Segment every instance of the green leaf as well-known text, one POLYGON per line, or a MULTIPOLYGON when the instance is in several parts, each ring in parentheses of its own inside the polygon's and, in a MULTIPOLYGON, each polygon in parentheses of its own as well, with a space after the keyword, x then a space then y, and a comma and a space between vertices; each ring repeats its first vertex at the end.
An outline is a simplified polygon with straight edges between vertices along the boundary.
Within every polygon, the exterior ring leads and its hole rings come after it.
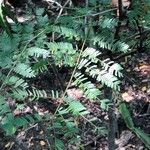
POLYGON ((15 72, 25 77, 30 78, 35 77, 35 73, 30 66, 24 63, 18 63, 14 69, 15 72))
POLYGON ((119 111, 121 114, 128 128, 132 130, 134 129, 134 124, 131 117, 130 113, 125 103, 121 103, 119 106, 119 111))
POLYGON ((36 47, 32 47, 27 49, 28 50, 28 54, 29 56, 33 56, 39 58, 37 57, 42 57, 44 59, 50 56, 50 52, 47 50, 36 47))
POLYGON ((64 150, 65 146, 63 141, 57 138, 55 138, 55 144, 56 150, 64 150))
POLYGON ((7 137, 9 135, 14 135, 15 131, 16 133, 17 128, 12 124, 11 123, 10 121, 9 123, 2 125, 2 127, 6 133, 7 137))
POLYGON ((73 113, 73 115, 78 115, 76 116, 85 115, 89 113, 86 108, 82 105, 82 103, 74 99, 69 97, 65 97, 65 99, 64 99, 67 104, 68 104, 68 108, 67 109, 68 111, 73 113))
POLYGON ((148 135, 141 130, 137 128, 135 128, 134 131, 136 134, 141 140, 145 145, 146 147, 150 149, 150 135, 148 135))
POLYGON ((100 107, 105 110, 108 110, 109 105, 110 101, 109 99, 104 99, 99 102, 101 102, 100 107))
POLYGON ((7 113, 7 115, 3 118, 1 122, 2 126, 2 128, 6 133, 6 135, 12 135, 16 132, 17 128, 16 127, 13 123, 14 117, 12 113, 7 113))
POLYGON ((150 149, 150 136, 149 136, 141 130, 135 127, 134 126, 130 113, 125 103, 121 103, 119 107, 119 110, 122 116, 123 117, 126 124, 128 128, 132 130, 134 133, 135 131, 135 133, 142 141, 146 146, 146 147, 150 149))
POLYGON ((21 117, 17 117, 19 118, 15 118, 13 122, 14 126, 21 127, 25 126, 29 123, 28 122, 25 118, 21 117))

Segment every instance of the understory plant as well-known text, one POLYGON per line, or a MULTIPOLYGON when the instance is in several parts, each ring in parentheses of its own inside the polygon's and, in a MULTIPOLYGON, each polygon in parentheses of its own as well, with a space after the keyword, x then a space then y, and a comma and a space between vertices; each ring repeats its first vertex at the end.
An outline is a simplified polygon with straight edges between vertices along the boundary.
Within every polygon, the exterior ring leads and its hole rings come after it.
MULTIPOLYGON (((50 8, 45 8, 35 7, 33 11, 28 4, 27 15, 35 16, 22 23, 12 23, 7 26, 6 22, 2 17, 6 15, 4 11, 0 12, 0 25, 4 28, 0 34, 0 118, 1 122, 0 126, 3 131, 8 135, 14 136, 18 131, 27 129, 28 127, 37 123, 49 122, 50 124, 47 130, 52 136, 50 140, 53 141, 52 149, 64 150, 66 140, 70 142, 66 144, 73 144, 78 143, 81 147, 81 143, 80 129, 77 120, 81 118, 91 125, 94 131, 103 134, 107 134, 106 127, 102 126, 97 126, 91 121, 86 118, 89 112, 81 101, 73 97, 67 96, 67 90, 72 86, 76 87, 83 91, 83 97, 91 101, 97 101, 101 107, 109 112, 111 105, 115 103, 112 99, 117 99, 117 94, 120 90, 121 82, 123 79, 123 64, 118 58, 125 56, 136 50, 149 49, 149 31, 150 23, 148 19, 150 15, 150 11, 148 7, 150 3, 145 0, 141 6, 139 1, 133 1, 129 9, 121 15, 122 10, 121 7, 111 9, 109 0, 98 2, 92 0, 88 0, 86 7, 78 6, 75 7, 67 1, 60 6, 54 2, 57 9, 53 8, 56 13, 50 15, 50 8), (48 74, 50 72, 55 76, 60 86, 56 89, 51 85, 46 89, 38 88, 33 84, 31 84, 33 80, 44 74, 48 74), (33 103, 42 100, 40 99, 53 100, 57 101, 57 108, 50 114, 40 115, 37 110, 34 110, 33 103), (68 78, 64 79, 60 76, 59 69, 64 67, 69 70, 68 78), (33 110, 23 114, 16 115, 16 110, 25 110, 30 103, 33 110), (116 16, 115 10, 120 11, 120 16, 116 16)), ((127 120, 131 120, 130 115, 124 116, 129 113, 125 106, 120 103, 120 111, 128 127, 140 137, 148 148, 150 144, 148 141, 149 137, 136 128, 132 128, 129 124, 133 124, 127 120)), ((123 5, 119 1, 117 5, 123 5)), ((2 9, 3 4, 0 4, 2 9)))

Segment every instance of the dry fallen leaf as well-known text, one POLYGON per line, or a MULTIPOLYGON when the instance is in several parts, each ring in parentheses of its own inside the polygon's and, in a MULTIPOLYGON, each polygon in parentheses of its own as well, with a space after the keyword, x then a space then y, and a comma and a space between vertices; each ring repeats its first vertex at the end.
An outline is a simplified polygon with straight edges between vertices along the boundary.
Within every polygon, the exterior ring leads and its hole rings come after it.
POLYGON ((143 74, 145 76, 146 75, 150 75, 150 65, 141 65, 139 68, 139 70, 142 76, 143 74))
POLYGON ((118 146, 120 150, 125 150, 124 147, 124 146, 128 144, 129 140, 131 140, 134 136, 134 135, 131 131, 127 130, 126 130, 122 131, 122 132, 120 136, 120 138, 115 141, 118 146))
POLYGON ((41 146, 45 146, 46 145, 45 141, 41 140, 40 143, 41 146))
POLYGON ((147 90, 147 87, 145 85, 144 88, 143 86, 141 90, 144 92, 148 91, 147 90))
POLYGON ((8 142, 5 146, 5 148, 9 148, 11 144, 11 142, 8 142))
POLYGON ((150 95, 150 89, 148 89, 147 92, 148 95, 150 95))
POLYGON ((24 113, 32 113, 32 110, 28 105, 25 109, 24 107, 24 113))
POLYGON ((132 95, 130 95, 126 92, 122 94, 122 97, 124 101, 129 102, 135 99, 134 98, 132 95))
POLYGON ((72 89, 68 89, 67 91, 67 95, 72 98, 77 99, 79 99, 83 97, 83 91, 79 89, 73 88, 72 89))
POLYGON ((43 134, 45 132, 41 131, 40 130, 40 134, 43 134))
POLYGON ((17 138, 17 140, 21 141, 25 139, 26 137, 26 135, 24 131, 20 131, 22 132, 19 132, 16 138, 17 138))

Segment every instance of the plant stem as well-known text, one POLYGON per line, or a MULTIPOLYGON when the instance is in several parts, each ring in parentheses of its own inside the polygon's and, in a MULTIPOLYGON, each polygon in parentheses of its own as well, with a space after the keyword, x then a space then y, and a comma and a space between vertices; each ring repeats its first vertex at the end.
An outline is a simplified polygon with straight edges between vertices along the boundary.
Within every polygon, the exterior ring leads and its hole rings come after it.
POLYGON ((116 123, 115 119, 116 121, 114 110, 114 106, 113 93, 111 88, 107 87, 106 86, 105 94, 106 98, 110 100, 110 102, 108 110, 109 125, 108 129, 109 127, 108 132, 108 149, 111 150, 115 150, 115 136, 116 130, 115 132, 116 128, 116 123))
MULTIPOLYGON (((67 86, 65 90, 61 99, 63 100, 66 94, 68 89, 71 84, 72 80, 77 69, 78 64, 80 60, 82 52, 83 52, 86 40, 86 38, 83 42, 80 52, 79 56, 77 60, 76 65, 72 73, 71 77, 67 86)), ((58 111, 61 105, 61 104, 60 102, 54 114, 55 116, 58 111)))

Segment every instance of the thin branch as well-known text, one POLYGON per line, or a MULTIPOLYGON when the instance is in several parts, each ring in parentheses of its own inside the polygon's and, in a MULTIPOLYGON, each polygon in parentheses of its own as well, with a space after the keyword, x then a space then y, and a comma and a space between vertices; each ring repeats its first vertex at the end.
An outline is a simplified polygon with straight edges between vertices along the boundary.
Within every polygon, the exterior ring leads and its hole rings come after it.
POLYGON ((118 0, 118 8, 117 13, 119 16, 119 20, 117 25, 116 30, 114 37, 114 39, 119 39, 119 35, 122 19, 123 21, 123 12, 122 8, 123 8, 122 0, 118 0))
POLYGON ((53 3, 55 3, 58 7, 62 8, 62 5, 57 2, 58 1, 52 0, 46 0, 46 1, 48 4, 53 3))
MULTIPOLYGON (((88 24, 88 16, 85 16, 84 22, 86 24, 84 25, 88 24)), ((86 9, 88 9, 89 2, 90 1, 86 0, 85 5, 86 9)), ((88 27, 86 26, 85 27, 85 36, 86 36, 88 31, 88 27)))
POLYGON ((143 40, 150 34, 150 29, 146 29, 146 30, 140 33, 134 33, 136 34, 130 36, 125 39, 127 41, 128 41, 134 38, 138 39, 140 36, 141 33, 142 37, 142 41, 143 40))
POLYGON ((63 6, 62 6, 56 19, 55 22, 57 22, 57 21, 61 15, 63 11, 63 10, 65 7, 70 1, 71 0, 67 0, 63 6))
POLYGON ((72 18, 79 18, 87 16, 92 16, 93 17, 98 15, 102 15, 109 12, 116 10, 118 9, 116 8, 111 8, 113 9, 109 9, 98 13, 91 14, 93 13, 89 14, 83 15, 75 17, 72 18))
POLYGON ((88 16, 92 16, 93 17, 98 15, 102 15, 109 12, 116 10, 117 10, 117 8, 114 8, 107 10, 97 13, 93 14, 89 14, 88 16))
MULTIPOLYGON (((81 48, 79 56, 77 60, 76 65, 72 73, 71 77, 65 90, 61 99, 64 100, 65 94, 66 96, 67 91, 70 86, 75 73, 77 69, 78 64, 80 60, 82 52, 83 52, 86 40, 87 39, 85 39, 82 45, 82 48, 81 48)), ((59 103, 59 104, 54 114, 54 117, 56 115, 62 103, 59 103)))

